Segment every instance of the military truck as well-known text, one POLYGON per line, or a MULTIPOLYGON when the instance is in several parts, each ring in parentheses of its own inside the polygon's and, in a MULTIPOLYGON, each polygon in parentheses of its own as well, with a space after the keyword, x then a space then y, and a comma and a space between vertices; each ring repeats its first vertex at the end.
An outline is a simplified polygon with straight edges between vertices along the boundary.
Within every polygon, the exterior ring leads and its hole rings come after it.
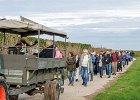
MULTIPOLYGON (((0 99, 3 100, 18 100, 19 93, 20 94, 21 94, 25 93, 29 95, 33 95, 37 93, 41 93, 44 94, 44 100, 59 100, 59 96, 62 91, 62 94, 64 90, 63 86, 64 82, 63 76, 64 72, 64 68, 66 67, 66 44, 65 43, 65 48, 61 49, 61 50, 65 51, 63 53, 63 58, 55 58, 54 54, 52 58, 42 58, 38 55, 41 50, 40 43, 40 37, 42 34, 49 35, 53 37, 53 46, 55 43, 55 37, 58 36, 64 38, 64 42, 66 43, 67 35, 65 32, 58 31, 53 29, 37 23, 24 17, 21 17, 21 20, 3 19, 0 20, 0 32, 3 33, 4 37, 3 41, 5 42, 6 38, 6 34, 17 34, 17 35, 22 37, 33 36, 37 36, 37 42, 38 42, 36 47, 38 51, 38 53, 36 56, 28 53, 26 52, 23 54, 15 53, 15 46, 6 46, 3 42, 3 44, 0 48, 1 49, 0 58, 0 99)), ((21 48, 30 48, 32 47, 25 46, 21 48)), ((54 45, 53 48, 49 48, 52 49, 55 53, 54 45)))

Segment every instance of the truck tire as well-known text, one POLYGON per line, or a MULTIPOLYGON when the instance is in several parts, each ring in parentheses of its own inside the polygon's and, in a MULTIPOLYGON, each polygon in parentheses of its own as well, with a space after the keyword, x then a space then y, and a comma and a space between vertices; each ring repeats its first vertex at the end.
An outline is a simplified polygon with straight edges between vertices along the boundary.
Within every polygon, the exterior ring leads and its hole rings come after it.
POLYGON ((52 89, 53 93, 52 96, 52 100, 59 100, 60 92, 60 86, 57 81, 53 80, 55 81, 52 81, 52 87, 53 91, 52 89))
POLYGON ((49 92, 50 88, 50 82, 46 82, 44 85, 44 100, 50 100, 50 90, 49 92))
POLYGON ((18 100, 18 95, 9 95, 9 100, 18 100))
POLYGON ((56 82, 58 81, 51 81, 46 83, 45 82, 44 93, 44 100, 59 100, 60 90, 60 85, 56 82))
POLYGON ((4 80, 0 80, 0 93, 1 97, 0 95, 0 100, 9 100, 8 96, 8 92, 6 82, 4 80))

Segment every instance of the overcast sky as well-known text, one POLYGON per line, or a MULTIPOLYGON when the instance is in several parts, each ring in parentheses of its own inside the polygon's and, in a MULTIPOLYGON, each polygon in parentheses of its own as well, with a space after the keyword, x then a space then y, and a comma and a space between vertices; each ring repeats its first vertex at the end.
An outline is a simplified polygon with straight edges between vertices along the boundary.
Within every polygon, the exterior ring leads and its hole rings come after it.
POLYGON ((61 30, 68 33, 68 35, 70 38, 68 41, 72 42, 89 43, 97 47, 101 47, 101 45, 104 47, 115 49, 127 49, 140 50, 140 32, 140 0, 0 0, 0 18, 19 18, 19 16, 23 16, 38 22, 49 27, 55 28, 61 30))

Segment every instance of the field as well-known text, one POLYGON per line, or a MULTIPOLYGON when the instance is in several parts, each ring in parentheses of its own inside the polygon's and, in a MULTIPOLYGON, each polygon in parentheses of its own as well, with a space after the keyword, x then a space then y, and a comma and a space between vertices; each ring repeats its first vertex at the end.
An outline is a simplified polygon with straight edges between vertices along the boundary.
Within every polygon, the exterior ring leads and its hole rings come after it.
POLYGON ((114 83, 113 84, 110 88, 107 89, 103 92, 99 94, 94 98, 92 99, 95 100, 140 100, 140 57, 135 58, 138 60, 134 61, 134 62, 128 71, 114 83))

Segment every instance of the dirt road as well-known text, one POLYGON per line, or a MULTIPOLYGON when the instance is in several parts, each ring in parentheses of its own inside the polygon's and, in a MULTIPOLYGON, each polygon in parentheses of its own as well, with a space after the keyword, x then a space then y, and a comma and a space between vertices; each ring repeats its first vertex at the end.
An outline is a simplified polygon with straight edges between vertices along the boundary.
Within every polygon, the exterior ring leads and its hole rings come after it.
MULTIPOLYGON (((97 91, 102 90, 105 88, 105 87, 109 82, 114 80, 122 74, 129 68, 132 63, 132 62, 128 65, 130 66, 125 67, 123 70, 123 72, 119 72, 115 77, 113 74, 111 78, 107 78, 106 74, 103 78, 100 78, 99 75, 95 76, 94 75, 94 80, 92 82, 88 82, 88 86, 86 87, 83 86, 82 83, 81 77, 79 77, 79 81, 77 82, 75 82, 74 86, 68 86, 68 80, 65 81, 65 86, 64 84, 65 91, 62 95, 61 93, 60 100, 88 100, 90 99, 85 97, 89 95, 94 95, 97 91)), ((23 94, 19 96, 19 100, 43 100, 43 95, 39 94, 38 94, 34 96, 29 96, 25 94, 23 94)))

